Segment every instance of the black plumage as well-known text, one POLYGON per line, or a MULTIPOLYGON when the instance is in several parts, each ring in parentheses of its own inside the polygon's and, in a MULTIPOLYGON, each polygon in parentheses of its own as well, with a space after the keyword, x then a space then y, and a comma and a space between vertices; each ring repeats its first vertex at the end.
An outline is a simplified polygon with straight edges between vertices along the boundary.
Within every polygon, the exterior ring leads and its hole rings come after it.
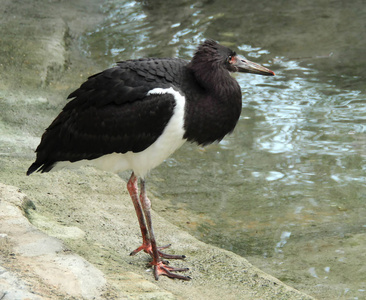
POLYGON ((162 261, 160 257, 181 258, 185 256, 172 256, 160 252, 156 246, 151 223, 149 200, 146 195, 144 177, 149 170, 159 164, 186 140, 204 145, 219 141, 234 129, 240 115, 242 103, 240 86, 229 73, 238 71, 266 75, 275 75, 272 71, 247 60, 233 51, 211 40, 207 40, 199 46, 191 62, 175 58, 150 58, 118 62, 116 66, 92 76, 68 97, 70 101, 43 134, 40 145, 36 148, 37 158, 27 171, 28 175, 35 171, 48 172, 60 162, 77 162, 87 160, 92 163, 101 158, 113 158, 113 165, 118 160, 123 162, 120 168, 112 168, 115 172, 130 168, 134 170, 128 183, 128 189, 136 209, 143 238, 143 245, 134 251, 133 254, 143 250, 152 256, 156 280, 160 274, 173 278, 190 279, 170 272, 186 270, 169 267, 162 261), (137 192, 137 175, 141 176, 141 193, 139 198, 137 192))
POLYGON ((175 104, 174 98, 171 94, 146 96, 148 92, 158 87, 163 88, 180 86, 181 77, 173 77, 172 67, 182 69, 188 62, 178 59, 155 59, 151 58, 119 62, 115 68, 108 69, 92 76, 75 91, 69 95, 68 99, 72 99, 63 109, 59 115, 46 130, 37 149, 37 160, 31 167, 28 173, 31 173, 39 168, 43 172, 50 171, 57 161, 68 161, 73 162, 84 159, 92 160, 106 154, 113 153, 139 152, 144 150, 154 142, 161 134, 172 115, 175 104))

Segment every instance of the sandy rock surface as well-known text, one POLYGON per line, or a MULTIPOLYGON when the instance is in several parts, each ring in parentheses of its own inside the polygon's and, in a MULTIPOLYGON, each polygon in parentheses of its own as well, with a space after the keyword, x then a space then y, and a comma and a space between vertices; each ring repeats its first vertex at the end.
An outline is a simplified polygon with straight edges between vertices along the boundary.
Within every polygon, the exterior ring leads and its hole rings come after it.
POLYGON ((0 286, 5 299, 169 299, 312 299, 253 267, 243 258, 232 253, 203 243, 153 213, 155 227, 162 244, 173 243, 169 253, 185 253, 187 257, 186 261, 170 262, 173 265, 190 267, 189 275, 194 279, 189 282, 183 282, 162 277, 157 283, 153 278, 147 254, 140 254, 133 257, 129 256, 129 251, 140 244, 140 236, 132 205, 125 190, 120 187, 121 181, 118 176, 99 172, 87 168, 77 173, 61 172, 45 175, 37 175, 30 181, 39 187, 28 196, 12 186, 0 184, 1 264, 0 286), (39 202, 42 207, 39 212, 35 202, 39 202), (120 195, 113 198, 112 193, 119 191, 120 195), (79 188, 82 192, 76 193, 79 188))
POLYGON ((103 273, 83 258, 67 249, 62 241, 48 235, 34 227, 24 215, 28 209, 35 209, 34 205, 26 196, 14 187, 0 184, 1 249, 1 257, 2 267, 0 271, 0 285, 3 289, 3 299, 41 299, 45 296, 52 297, 61 295, 92 299, 97 295, 101 295, 107 281, 103 273))

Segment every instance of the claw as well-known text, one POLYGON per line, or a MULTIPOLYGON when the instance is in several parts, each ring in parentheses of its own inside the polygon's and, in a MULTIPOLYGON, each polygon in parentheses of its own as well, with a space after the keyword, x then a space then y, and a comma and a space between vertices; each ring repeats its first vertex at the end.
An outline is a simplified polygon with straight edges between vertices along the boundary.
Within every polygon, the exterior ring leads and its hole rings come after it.
MULTIPOLYGON (((184 259, 187 257, 184 255, 175 255, 167 254, 159 250, 161 249, 165 249, 170 247, 172 245, 170 244, 160 247, 157 247, 159 256, 162 258, 171 259, 184 259)), ((143 243, 142 245, 130 253, 130 256, 132 256, 136 254, 141 251, 143 251, 153 257, 152 247, 150 243, 143 243)))
POLYGON ((173 279, 179 279, 183 280, 188 281, 192 278, 188 276, 185 276, 173 273, 171 272, 180 272, 187 271, 190 269, 188 268, 176 268, 165 265, 162 261, 161 261, 154 265, 154 276, 156 280, 158 280, 160 275, 166 276, 173 279))
POLYGON ((134 250, 130 253, 130 256, 136 255, 137 253, 143 250, 144 251, 148 253, 144 245, 143 245, 139 247, 134 250))
POLYGON ((173 255, 164 253, 158 250, 159 256, 163 258, 172 259, 184 259, 187 257, 184 255, 173 255))
POLYGON ((173 279, 179 279, 187 281, 191 279, 189 276, 185 276, 173 273, 174 272, 181 272, 188 271, 188 268, 177 268, 169 266, 169 261, 165 260, 161 260, 161 258, 174 259, 183 259, 187 257, 184 255, 172 255, 161 252, 159 249, 165 249, 171 246, 170 244, 162 247, 157 247, 157 251, 158 257, 154 258, 151 243, 145 241, 142 245, 130 253, 130 255, 134 255, 141 251, 148 253, 153 259, 151 263, 154 267, 154 276, 157 281, 160 275, 166 276, 173 279))

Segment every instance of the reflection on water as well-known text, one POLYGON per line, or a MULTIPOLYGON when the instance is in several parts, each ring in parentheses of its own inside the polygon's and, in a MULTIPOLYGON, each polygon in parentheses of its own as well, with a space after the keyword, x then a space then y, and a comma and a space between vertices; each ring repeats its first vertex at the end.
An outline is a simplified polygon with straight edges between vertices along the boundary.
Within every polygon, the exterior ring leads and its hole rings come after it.
POLYGON ((235 75, 242 88, 243 96, 242 116, 234 133, 219 143, 204 149, 188 143, 150 175, 150 184, 161 201, 154 206, 161 214, 201 239, 240 254, 264 270, 292 285, 319 298, 366 298, 366 281, 364 269, 366 237, 366 149, 366 100, 363 74, 366 64, 358 55, 364 52, 366 41, 359 39, 356 31, 365 29, 365 8, 327 1, 307 2, 298 7, 292 3, 263 1, 232 1, 228 4, 212 1, 203 2, 185 1, 109 1, 103 8, 109 17, 99 29, 84 36, 82 46, 88 56, 106 65, 111 65, 117 60, 147 56, 176 56, 189 59, 199 41, 205 38, 213 38, 234 48, 249 58, 270 67, 277 74, 273 78, 249 75, 235 75), (353 45, 352 51, 344 43, 353 45))

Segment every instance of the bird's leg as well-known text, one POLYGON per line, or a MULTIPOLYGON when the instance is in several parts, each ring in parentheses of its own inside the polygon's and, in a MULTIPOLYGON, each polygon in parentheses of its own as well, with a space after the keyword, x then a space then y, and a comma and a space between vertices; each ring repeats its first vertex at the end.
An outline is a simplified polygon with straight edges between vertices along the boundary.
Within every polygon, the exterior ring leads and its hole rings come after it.
POLYGON ((142 245, 130 253, 130 255, 134 255, 142 250, 143 250, 148 253, 148 249, 150 249, 150 240, 148 235, 148 231, 146 225, 143 213, 139 199, 137 181, 137 176, 132 172, 131 176, 127 184, 127 188, 131 197, 133 203, 135 208, 136 213, 139 223, 142 235, 143 241, 142 245))
MULTIPOLYGON (((130 253, 130 255, 134 255, 143 250, 143 251, 147 253, 153 257, 152 249, 148 231, 146 225, 145 219, 141 205, 140 198, 139 200, 137 181, 137 176, 132 172, 131 176, 127 184, 127 188, 135 208, 136 213, 139 223, 142 235, 143 241, 142 245, 130 253)), ((160 249, 166 249, 171 245, 167 245, 162 247, 157 247, 159 255, 164 258, 173 259, 182 259, 186 256, 171 255, 160 252, 160 249)))
POLYGON ((168 266, 168 262, 161 261, 161 257, 168 258, 176 258, 181 259, 186 256, 172 255, 167 255, 159 251, 156 243, 152 225, 151 212, 151 203, 146 194, 145 181, 141 178, 141 189, 140 200, 142 207, 145 216, 150 238, 152 259, 153 258, 152 264, 154 267, 154 276, 157 281, 160 275, 164 275, 171 278, 175 278, 185 280, 190 280, 190 277, 188 277, 172 273, 173 272, 187 271, 189 268, 176 268, 168 266))

